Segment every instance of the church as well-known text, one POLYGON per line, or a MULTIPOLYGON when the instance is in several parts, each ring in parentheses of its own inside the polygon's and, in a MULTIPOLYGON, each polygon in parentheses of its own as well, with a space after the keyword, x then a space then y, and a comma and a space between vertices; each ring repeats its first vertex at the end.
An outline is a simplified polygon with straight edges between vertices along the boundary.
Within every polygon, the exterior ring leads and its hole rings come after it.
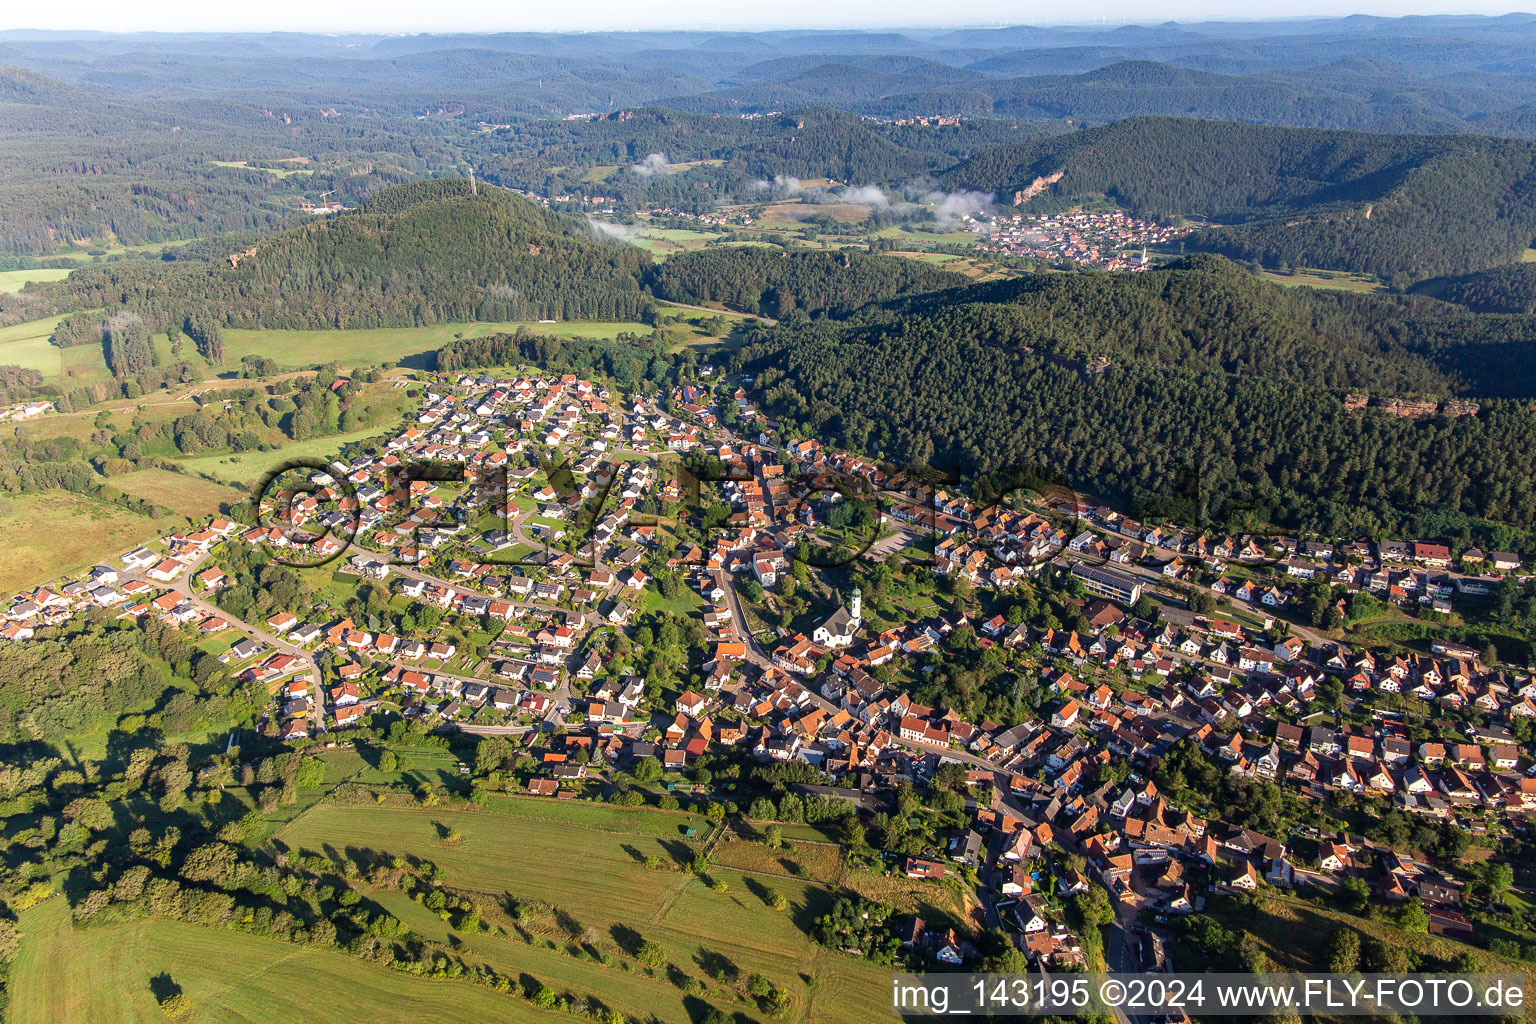
POLYGON ((851 592, 849 604, 845 607, 840 607, 822 624, 815 629, 812 639, 814 643, 822 647, 835 648, 845 647, 851 644, 861 625, 861 591, 856 586, 851 592))

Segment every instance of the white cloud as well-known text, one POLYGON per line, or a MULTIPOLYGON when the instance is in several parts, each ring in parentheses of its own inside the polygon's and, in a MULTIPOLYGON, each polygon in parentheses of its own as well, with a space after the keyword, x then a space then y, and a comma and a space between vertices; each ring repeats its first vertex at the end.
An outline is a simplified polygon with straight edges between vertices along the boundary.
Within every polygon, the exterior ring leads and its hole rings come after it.
POLYGON ((608 221, 601 221, 588 218, 587 223, 594 235, 601 238, 628 238, 640 233, 640 229, 630 225, 608 221))
POLYGON ((865 204, 879 208, 883 208, 889 205, 889 199, 883 190, 875 186, 860 186, 841 189, 831 195, 832 200, 840 203, 865 204))
POLYGON ((947 192, 935 191, 927 194, 924 201, 935 208, 935 218, 940 226, 947 228, 957 225, 963 216, 975 216, 986 210, 993 203, 993 194, 974 191, 947 192))
POLYGON ((670 166, 667 157, 661 153, 650 153, 643 160, 631 166, 634 173, 645 176, 670 173, 670 166))

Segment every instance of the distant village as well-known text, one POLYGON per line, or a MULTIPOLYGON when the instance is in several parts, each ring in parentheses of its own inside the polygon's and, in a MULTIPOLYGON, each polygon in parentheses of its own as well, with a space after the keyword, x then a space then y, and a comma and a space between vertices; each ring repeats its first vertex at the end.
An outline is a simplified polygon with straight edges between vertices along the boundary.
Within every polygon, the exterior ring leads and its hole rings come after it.
POLYGON ((1093 269, 1113 271, 1138 271, 1148 268, 1147 248, 1167 245, 1188 234, 1188 229, 1156 224, 1129 216, 1121 210, 1107 211, 1078 211, 1052 215, 1014 214, 1005 216, 973 218, 966 225, 966 229, 982 235, 979 250, 1001 255, 1075 264, 1093 269))

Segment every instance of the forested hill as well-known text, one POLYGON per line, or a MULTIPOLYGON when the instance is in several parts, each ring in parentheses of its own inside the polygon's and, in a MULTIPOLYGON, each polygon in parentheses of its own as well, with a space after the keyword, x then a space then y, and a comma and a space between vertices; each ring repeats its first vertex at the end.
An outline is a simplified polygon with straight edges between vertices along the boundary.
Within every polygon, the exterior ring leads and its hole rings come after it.
POLYGON ((1526 369, 1536 343, 1536 318, 1476 316, 1466 310, 1421 298, 1284 287, 1260 280, 1243 267, 1220 256, 1197 254, 1155 270, 1134 274, 1096 272, 1034 274, 968 286, 957 290, 899 297, 861 315, 867 320, 918 314, 946 315, 956 307, 974 308, 986 343, 1084 363, 1102 357, 1117 363, 1130 361, 1186 370, 1216 370, 1328 388, 1368 392, 1378 396, 1517 397, 1536 394, 1536 367, 1526 369))
POLYGON ((1477 413, 1456 418, 1431 411, 1424 419, 1345 407, 1346 388, 1412 386, 1443 396, 1455 376, 1436 366, 1458 339, 1477 349, 1523 348, 1495 337, 1531 337, 1536 320, 1475 316, 1442 303, 1414 300, 1453 315, 1435 336, 1387 340, 1407 314, 1372 339, 1334 350, 1359 321, 1390 312, 1391 300, 1365 306, 1323 295, 1315 305, 1254 281, 1252 293, 1232 267, 1202 269, 1196 260, 1191 268, 1133 276, 1067 275, 944 292, 891 308, 867 310, 843 322, 826 318, 756 331, 738 357, 765 406, 791 435, 809 434, 898 462, 954 467, 961 475, 1018 463, 1044 465, 1087 491, 1129 500, 1147 511, 1176 512, 1189 522, 1201 515, 1192 505, 1170 503, 1175 481, 1189 467, 1198 468, 1206 510, 1217 517, 1238 502, 1258 505, 1275 522, 1369 531, 1431 513, 1481 516, 1529 528, 1536 525, 1536 467, 1507 455, 1536 443, 1536 418, 1529 401, 1481 400, 1477 413), (1108 355, 1108 368, 1066 356, 1108 355))
POLYGON ((790 252, 758 247, 712 249, 672 257, 654 268, 650 276, 651 287, 659 298, 683 303, 719 303, 736 310, 778 318, 795 310, 842 315, 868 303, 964 285, 966 277, 918 262, 895 257, 848 252, 790 252))
POLYGON ((206 311, 228 326, 280 328, 357 328, 418 325, 448 321, 548 319, 634 320, 652 300, 640 289, 650 258, 634 246, 595 240, 584 224, 551 212, 512 193, 482 184, 474 196, 465 180, 419 181, 382 191, 357 209, 267 237, 233 260, 106 264, 84 268, 56 287, 52 298, 64 308, 128 308, 153 328, 178 321, 191 310, 206 311))
POLYGON ((995 148, 979 154, 944 173, 945 184, 999 193, 1000 197, 1044 207, 1079 196, 1104 194, 1143 217, 1164 220, 1185 217, 1213 224, 1189 240, 1191 245, 1274 266, 1283 264, 1357 270, 1409 281, 1513 263, 1536 236, 1536 143, 1478 136, 1386 135, 1157 117, 1132 119, 1063 136, 995 148))
POLYGON ((1413 291, 1462 305, 1476 312, 1515 313, 1527 314, 1536 312, 1536 263, 1523 263, 1466 274, 1427 280, 1415 286, 1413 291))

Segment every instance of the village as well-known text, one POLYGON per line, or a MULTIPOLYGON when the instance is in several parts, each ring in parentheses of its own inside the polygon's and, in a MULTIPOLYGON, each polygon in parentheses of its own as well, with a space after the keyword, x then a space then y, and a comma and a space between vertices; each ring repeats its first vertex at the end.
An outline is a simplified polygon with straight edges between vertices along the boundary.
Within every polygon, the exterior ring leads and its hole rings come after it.
MULTIPOLYGON (((705 366, 696 378, 645 398, 566 372, 473 372, 427 376, 419 409, 372 452, 290 471, 265 492, 245 523, 221 516, 14 598, 0 636, 17 643, 92 607, 131 621, 162 620, 217 648, 229 669, 272 694, 260 728, 299 748, 348 743, 348 731, 384 710, 432 729, 503 738, 535 759, 525 791, 554 799, 602 796, 606 776, 653 758, 676 780, 721 751, 812 772, 804 791, 884 813, 904 791, 959 787, 964 823, 918 851, 894 854, 888 869, 914 879, 959 878, 976 892, 978 923, 1003 928, 1042 969, 1084 964, 1085 942, 1069 926, 1063 902, 1093 887, 1107 894, 1122 938, 1103 954, 1114 967, 1170 968, 1158 921, 1199 912, 1210 894, 1365 882, 1378 900, 1424 906, 1432 933, 1473 941, 1462 879, 1365 836, 1301 824, 1274 836, 1211 819, 1152 780, 1159 763, 1191 751, 1233 778, 1263 781, 1318 809, 1353 796, 1386 801, 1397 812, 1475 833, 1525 829, 1536 802, 1529 750, 1536 686, 1529 672, 1488 663, 1480 650, 1438 641, 1426 653, 1387 657, 1328 640, 1282 615, 1322 581, 1387 605, 1447 614, 1523 570, 1518 553, 1460 550, 1429 540, 1333 544, 1282 537, 1198 535, 1063 495, 989 505, 808 439, 779 444, 743 385, 705 366), (988 651, 1043 694, 1037 716, 1001 723, 915 702, 908 692, 948 650, 988 651), (858 585, 840 591, 818 568, 839 545, 851 549, 848 505, 876 507, 861 561, 926 572, 976 598, 900 620, 872 614, 858 585), (344 586, 373 588, 395 625, 385 629, 308 604, 248 622, 220 607, 221 597, 266 557, 344 586), (1033 623, 1008 602, 1023 587, 1059 593, 1072 623, 1033 623), (775 622, 769 607, 786 586, 820 595, 811 624, 775 622), (648 649, 683 660, 673 686, 635 671, 648 649), (634 623, 660 611, 687 621, 696 668, 677 636, 634 623)), ((922 921, 906 923, 905 943, 936 942, 941 962, 964 963, 969 946, 947 931, 924 939, 922 921)))
POLYGON ((1189 233, 1188 229, 1159 224, 1133 217, 1120 210, 1104 211, 1078 210, 1059 214, 1016 214, 993 217, 978 217, 966 224, 966 229, 983 235, 980 250, 1002 255, 1068 263, 1108 271, 1138 271, 1148 267, 1146 248, 1167 246, 1189 233))

